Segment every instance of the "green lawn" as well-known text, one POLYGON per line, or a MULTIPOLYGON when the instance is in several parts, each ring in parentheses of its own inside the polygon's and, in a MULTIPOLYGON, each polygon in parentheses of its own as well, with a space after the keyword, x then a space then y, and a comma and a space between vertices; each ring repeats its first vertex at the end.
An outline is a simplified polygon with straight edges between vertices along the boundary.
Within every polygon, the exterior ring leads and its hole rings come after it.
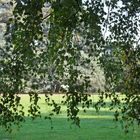
MULTIPOLYGON (((53 129, 51 129, 51 124, 49 120, 44 120, 43 118, 39 118, 33 121, 30 118, 26 117, 26 121, 23 125, 20 130, 14 129, 12 133, 10 134, 6 133, 1 127, 0 130, 0 140, 140 140, 140 129, 136 125, 134 132, 131 128, 129 133, 125 135, 119 123, 117 123, 113 122, 113 114, 112 112, 107 110, 108 109, 102 109, 100 113, 98 114, 94 111, 96 110, 89 109, 86 114, 81 111, 80 115, 81 119, 81 129, 67 121, 65 110, 66 108, 64 105, 62 108, 62 113, 59 115, 54 117, 53 120, 53 129)), ((44 100, 44 96, 41 96, 40 104, 43 115, 45 115, 50 112, 50 107, 47 106, 44 100)), ((25 106, 26 111, 29 104, 29 100, 28 96, 22 96, 22 102, 25 106)), ((54 97, 59 103, 61 99, 61 95, 58 95, 54 97)), ((98 97, 95 97, 95 101, 96 99, 98 97)))

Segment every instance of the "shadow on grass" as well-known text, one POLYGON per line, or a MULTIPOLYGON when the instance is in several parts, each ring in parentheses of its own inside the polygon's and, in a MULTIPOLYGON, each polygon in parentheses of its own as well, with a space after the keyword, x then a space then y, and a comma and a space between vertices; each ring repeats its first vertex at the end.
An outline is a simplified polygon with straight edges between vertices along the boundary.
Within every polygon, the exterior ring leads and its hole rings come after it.
POLYGON ((119 140, 117 139, 124 140, 139 140, 140 136, 139 131, 140 129, 136 128, 136 132, 132 131, 127 135, 125 135, 119 123, 117 124, 113 121, 113 117, 112 112, 108 111, 102 111, 98 114, 97 115, 96 111, 89 110, 85 113, 80 112, 79 116, 81 119, 80 129, 76 125, 72 125, 70 121, 67 121, 67 117, 65 112, 62 112, 62 114, 53 116, 52 118, 52 122, 49 121, 51 120, 45 120, 44 117, 48 114, 42 114, 42 118, 37 118, 34 120, 28 117, 25 118, 26 122, 22 124, 22 126, 19 131, 14 127, 12 133, 10 134, 6 133, 1 127, 0 130, 0 140, 104 140, 102 139, 109 140, 119 140))

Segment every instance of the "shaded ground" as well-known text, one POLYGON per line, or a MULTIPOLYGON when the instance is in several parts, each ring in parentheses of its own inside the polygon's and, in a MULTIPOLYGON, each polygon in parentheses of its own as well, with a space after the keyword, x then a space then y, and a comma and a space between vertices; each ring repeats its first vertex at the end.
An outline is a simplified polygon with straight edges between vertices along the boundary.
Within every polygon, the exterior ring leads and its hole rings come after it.
MULTIPOLYGON (((76 126, 67 121, 65 109, 67 107, 63 106, 62 109, 62 114, 58 115, 53 118, 52 125, 49 120, 44 120, 43 118, 39 118, 33 121, 30 118, 26 117, 26 121, 23 125, 23 126, 18 132, 15 128, 11 134, 6 133, 1 127, 0 132, 0 140, 30 140, 140 140, 140 129, 136 126, 134 126, 135 130, 134 131, 132 126, 130 129, 130 132, 127 134, 124 133, 122 129, 121 125, 122 124, 113 122, 113 112, 108 111, 107 109, 103 109, 98 115, 95 111, 96 110, 89 109, 86 114, 82 112, 80 113, 81 121, 81 127, 79 128, 76 126), (53 129, 50 128, 53 126, 53 129)), ((41 98, 40 105, 42 109, 43 114, 43 116, 47 114, 50 110, 46 104, 43 97, 41 98)), ((28 97, 26 96, 22 96, 23 103, 26 107, 27 110, 28 102, 28 97)), ((58 102, 61 100, 60 96, 56 95, 55 98, 58 102)))

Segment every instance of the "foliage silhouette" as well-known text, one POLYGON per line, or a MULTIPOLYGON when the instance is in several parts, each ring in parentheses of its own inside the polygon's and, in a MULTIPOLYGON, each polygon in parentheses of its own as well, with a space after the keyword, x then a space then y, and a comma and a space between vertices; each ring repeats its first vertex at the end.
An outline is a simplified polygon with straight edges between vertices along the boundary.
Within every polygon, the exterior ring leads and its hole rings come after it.
MULTIPOLYGON (((28 87, 31 79, 36 78, 41 82, 43 78, 50 82, 57 81, 63 84, 63 83, 69 87, 65 94, 66 100, 62 102, 67 105, 67 117, 79 126, 80 121, 78 114, 79 110, 78 106, 81 102, 84 107, 94 106, 98 110, 100 106, 104 106, 104 98, 111 98, 110 108, 117 108, 115 114, 116 120, 121 119, 127 122, 132 122, 136 120, 140 124, 140 81, 140 59, 139 32, 139 23, 140 1, 130 1, 118 0, 114 1, 106 0, 105 2, 100 0, 88 0, 84 1, 80 0, 38 0, 14 0, 9 3, 13 8, 13 14, 7 24, 7 29, 5 35, 6 44, 1 50, 1 58, 0 63, 1 67, 0 72, 0 88, 1 94, 0 109, 0 118, 1 125, 4 125, 8 131, 12 123, 20 124, 18 123, 24 120, 24 113, 22 110, 23 107, 20 102, 20 98, 17 94, 24 92, 26 87, 28 87), (99 66, 103 69, 105 77, 105 86, 101 92, 99 89, 100 99, 95 105, 90 99, 89 94, 85 94, 91 85, 91 78, 90 76, 95 74, 94 66, 91 64, 92 60, 96 60, 99 66), (91 74, 82 73, 80 67, 81 65, 86 66, 91 70, 91 74), (115 90, 120 86, 120 94, 125 95, 120 99, 115 90), (82 50, 87 56, 89 57, 82 57, 82 50), (121 101, 123 104, 119 105, 121 101)), ((29 113, 33 118, 41 115, 40 114, 38 103, 39 99, 38 92, 39 86, 38 84, 34 84, 29 92, 31 105, 30 106, 29 113)), ((54 101, 50 102, 50 98, 48 94, 46 94, 46 101, 49 105, 54 106, 53 112, 59 113, 61 107, 54 101)))

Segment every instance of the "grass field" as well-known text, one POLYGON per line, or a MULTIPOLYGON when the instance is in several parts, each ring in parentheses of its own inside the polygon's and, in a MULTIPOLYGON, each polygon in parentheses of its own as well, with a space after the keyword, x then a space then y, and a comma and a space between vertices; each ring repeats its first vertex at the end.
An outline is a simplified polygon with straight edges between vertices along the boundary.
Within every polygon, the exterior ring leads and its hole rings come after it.
MULTIPOLYGON (((62 108, 62 112, 60 115, 53 117, 53 121, 52 123, 53 129, 51 129, 51 124, 49 120, 44 120, 43 118, 39 118, 33 121, 30 118, 26 117, 26 121, 23 125, 20 130, 14 129, 12 133, 10 134, 4 131, 4 129, 0 128, 0 140, 140 140, 140 129, 136 126, 134 126, 135 130, 133 132, 133 128, 130 128, 130 132, 127 134, 124 133, 120 124, 113 121, 113 112, 107 110, 107 108, 102 109, 98 115, 91 107, 87 112, 87 113, 80 112, 81 123, 81 127, 79 128, 76 126, 67 121, 65 109, 67 108, 64 105, 62 108)), ((41 107, 42 115, 44 116, 50 112, 50 108, 46 105, 44 96, 42 95, 39 103, 41 107)), ((22 103, 25 107, 25 111, 26 111, 29 104, 29 97, 25 95, 23 96, 22 97, 22 103)), ((54 98, 57 102, 61 102, 61 95, 55 95, 54 98)), ((97 97, 95 95, 95 101, 97 97)))

